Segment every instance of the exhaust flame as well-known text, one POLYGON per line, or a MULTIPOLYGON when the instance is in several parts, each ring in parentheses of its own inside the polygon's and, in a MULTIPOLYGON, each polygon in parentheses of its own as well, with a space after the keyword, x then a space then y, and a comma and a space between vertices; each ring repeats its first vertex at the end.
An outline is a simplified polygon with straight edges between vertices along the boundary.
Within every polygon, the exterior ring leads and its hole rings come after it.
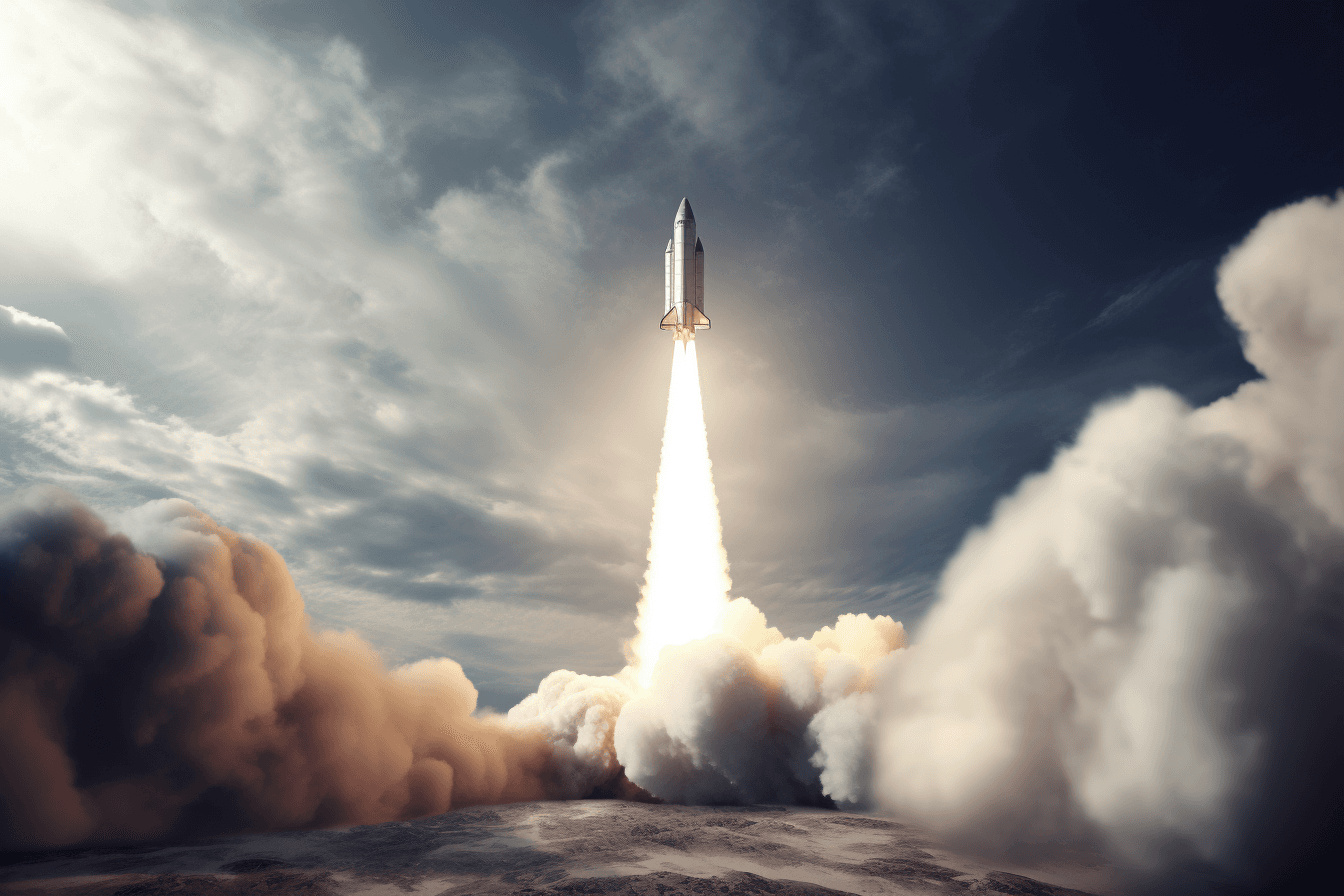
POLYGON ((674 341, 672 377, 652 521, 649 560, 636 624, 638 632, 629 649, 641 686, 648 687, 661 649, 699 639, 718 630, 731 584, 710 464, 699 383, 695 341, 674 341))

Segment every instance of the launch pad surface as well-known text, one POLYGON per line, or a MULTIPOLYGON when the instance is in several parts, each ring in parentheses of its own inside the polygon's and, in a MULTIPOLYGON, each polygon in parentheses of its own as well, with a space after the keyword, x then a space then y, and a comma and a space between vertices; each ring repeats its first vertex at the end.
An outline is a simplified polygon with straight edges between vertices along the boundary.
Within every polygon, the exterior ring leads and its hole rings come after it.
POLYGON ((999 893, 1023 896, 1076 896, 1106 891, 1107 871, 1103 867, 995 868, 939 849, 914 829, 885 819, 843 812, 775 807, 694 807, 591 800, 469 808, 419 820, 331 830, 260 834, 173 845, 81 849, 0 857, 0 893, 87 896, 182 894, 416 894, 452 896, 499 894, 778 894, 782 896, 813 894, 999 893))

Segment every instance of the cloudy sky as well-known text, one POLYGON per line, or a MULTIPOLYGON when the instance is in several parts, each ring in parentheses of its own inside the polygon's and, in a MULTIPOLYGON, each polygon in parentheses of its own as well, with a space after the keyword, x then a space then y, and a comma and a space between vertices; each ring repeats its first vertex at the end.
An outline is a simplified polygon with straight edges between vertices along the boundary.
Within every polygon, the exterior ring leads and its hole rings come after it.
POLYGON ((1216 4, 1017 2, 648 3, 234 2, 15 0, 0 8, 0 489, 58 484, 113 519, 151 499, 178 496, 282 551, 319 627, 357 629, 393 664, 443 654, 460 660, 487 704, 506 709, 555 667, 603 674, 621 667, 643 573, 671 351, 660 330, 663 251, 679 199, 690 197, 706 249, 706 308, 715 328, 699 345, 707 424, 735 593, 752 598, 787 635, 805 635, 842 612, 889 613, 916 631, 945 560, 1018 479, 1044 467, 1099 399, 1159 383, 1202 405, 1255 376, 1212 291, 1216 263, 1270 208, 1344 188, 1344 13, 1331 3, 1216 4))

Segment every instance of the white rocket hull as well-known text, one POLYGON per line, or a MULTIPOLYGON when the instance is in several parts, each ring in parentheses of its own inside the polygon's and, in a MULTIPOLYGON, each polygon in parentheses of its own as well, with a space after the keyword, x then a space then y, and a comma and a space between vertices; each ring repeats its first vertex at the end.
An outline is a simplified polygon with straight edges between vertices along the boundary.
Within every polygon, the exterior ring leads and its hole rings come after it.
POLYGON ((665 251, 665 299, 664 314, 660 322, 660 329, 674 331, 676 338, 682 340, 693 339, 696 331, 710 328, 710 320, 704 313, 704 249, 696 234, 695 220, 688 201, 684 197, 674 220, 674 234, 665 251))

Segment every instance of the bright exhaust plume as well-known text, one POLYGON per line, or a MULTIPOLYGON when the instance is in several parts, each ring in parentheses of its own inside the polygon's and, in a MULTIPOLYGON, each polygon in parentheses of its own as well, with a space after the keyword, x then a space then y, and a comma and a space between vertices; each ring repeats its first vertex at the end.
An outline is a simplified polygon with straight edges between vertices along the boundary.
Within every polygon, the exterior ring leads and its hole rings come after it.
POLYGON ((636 624, 638 631, 628 650, 642 687, 650 685, 657 658, 665 647, 685 644, 718 631, 731 586, 707 444, 694 340, 674 341, 671 385, 651 527, 649 561, 636 624))

